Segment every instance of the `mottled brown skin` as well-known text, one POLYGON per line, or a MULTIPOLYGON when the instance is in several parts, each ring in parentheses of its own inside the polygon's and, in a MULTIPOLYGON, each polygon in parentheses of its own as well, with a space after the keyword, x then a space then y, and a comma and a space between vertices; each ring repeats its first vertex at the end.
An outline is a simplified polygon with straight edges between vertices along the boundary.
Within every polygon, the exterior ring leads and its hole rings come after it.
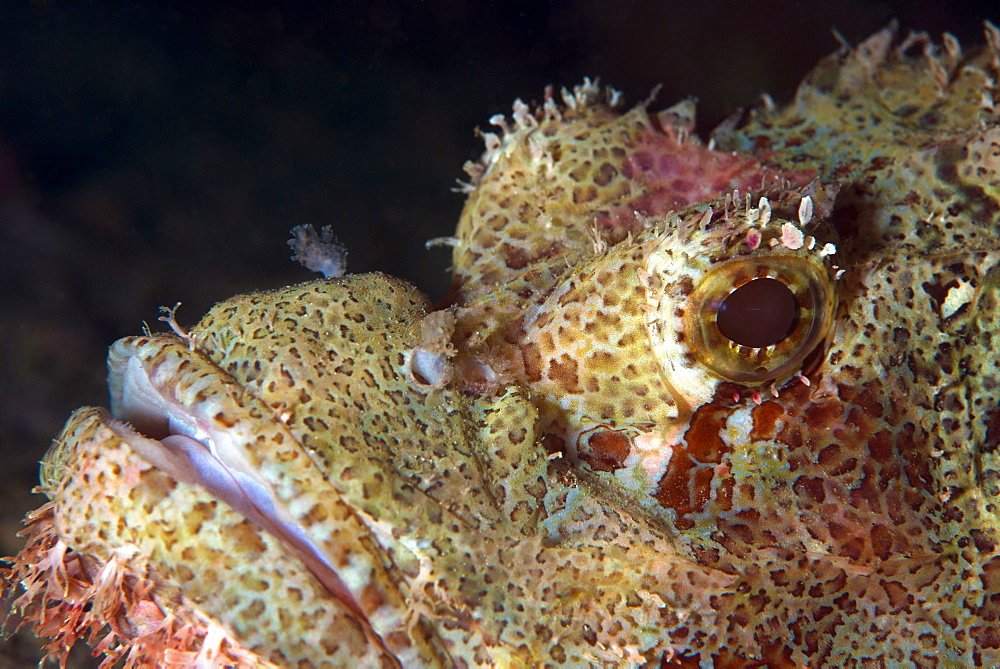
MULTIPOLYGON (((821 64, 802 85, 792 105, 778 113, 759 112, 747 127, 718 133, 717 144, 759 156, 763 169, 808 171, 819 178, 829 196, 807 231, 839 247, 829 274, 838 306, 821 348, 801 361, 810 385, 782 377, 758 404, 747 401, 749 388, 719 380, 711 398, 684 409, 676 391, 645 407, 661 413, 653 420, 632 407, 671 379, 667 367, 626 377, 654 361, 634 353, 629 328, 641 327, 622 313, 636 313, 634 270, 649 232, 619 243, 607 256, 634 256, 602 279, 582 263, 560 261, 569 268, 553 284, 580 281, 566 296, 589 293, 592 310, 561 316, 567 296, 554 303, 545 287, 532 293, 516 284, 511 311, 532 314, 533 304, 545 305, 528 327, 516 316, 504 327, 479 316, 475 297, 463 303, 473 322, 463 332, 474 345, 492 328, 511 346, 518 377, 536 392, 543 441, 668 523, 677 533, 680 554, 739 577, 733 590, 712 599, 712 613, 728 621, 722 629, 693 617, 669 633, 691 660, 744 662, 766 657, 769 664, 844 664, 989 665, 998 661, 997 493, 997 308, 1000 139, 992 98, 998 73, 996 30, 987 27, 988 49, 964 56, 949 38, 944 49, 929 53, 920 35, 899 46, 890 29, 821 64), (635 435, 654 422, 674 451, 666 465, 637 448, 635 435), (622 353, 602 367, 594 341, 610 337, 622 353), (653 487, 635 477, 636 461, 663 474, 653 487), (580 426, 597 425, 590 439, 580 426)), ((696 226, 695 216, 682 210, 673 226, 696 226)), ((507 304, 493 292, 489 319, 507 304)), ((717 244, 713 261, 729 257, 717 244)))
MULTIPOLYGON (((702 562, 730 571, 741 557, 759 566, 746 585, 761 597, 732 598, 733 611, 779 621, 793 631, 792 641, 771 637, 770 644, 783 644, 793 661, 844 663, 868 660, 895 664, 987 666, 998 662, 997 582, 996 429, 990 434, 998 378, 997 281, 1000 276, 996 154, 1000 139, 992 103, 992 79, 998 75, 996 31, 988 27, 989 49, 963 56, 952 48, 939 52, 939 62, 897 51, 890 30, 874 36, 854 52, 829 58, 812 73, 786 111, 759 119, 730 139, 733 147, 752 146, 776 165, 816 166, 822 177, 842 183, 830 219, 839 236, 837 262, 846 270, 837 285, 840 304, 826 359, 812 377, 812 388, 792 387, 752 411, 753 429, 748 439, 719 434, 723 464, 744 453, 758 453, 776 461, 749 476, 746 470, 718 481, 723 494, 687 515, 696 526, 706 522, 722 552, 707 552, 702 562), (789 599, 797 584, 806 592, 789 599)), ((725 415, 709 404, 691 424, 720 425, 725 415)), ((761 642, 769 636, 758 622, 756 633, 761 642)), ((906 53, 923 49, 919 39, 906 53)))
MULTIPOLYGON (((119 626, 110 637, 112 650, 156 663, 179 652, 192 658, 220 627, 225 630, 220 656, 226 662, 255 667, 257 659, 283 666, 453 666, 559 665, 574 660, 617 663, 638 657, 643 650, 670 653, 670 641, 659 634, 659 619, 706 606, 705 595, 728 583, 731 577, 675 556, 665 528, 650 527, 630 510, 596 500, 566 461, 552 460, 535 447, 537 411, 516 386, 479 403, 451 387, 431 389, 410 384, 405 355, 417 345, 427 299, 408 283, 382 275, 359 275, 233 298, 216 306, 184 339, 171 335, 128 338, 113 345, 111 360, 139 361, 172 400, 227 428, 303 530, 314 537, 341 573, 357 605, 336 596, 286 546, 196 485, 170 477, 143 457, 149 442, 99 409, 82 409, 73 416, 43 466, 43 489, 53 500, 32 523, 33 543, 21 558, 17 577, 29 591, 21 606, 61 644, 112 619, 153 621, 119 626), (124 594, 70 568, 81 560, 127 575, 129 585, 124 594), (59 608, 45 608, 34 597, 63 598, 59 608), (176 633, 174 619, 184 620, 184 634, 176 633)), ((112 377, 112 394, 118 398, 124 384, 112 377)), ((153 420, 142 426, 154 435, 153 420)))
POLYGON ((1000 33, 987 25, 987 48, 964 55, 952 37, 933 50, 921 35, 898 41, 891 28, 819 64, 786 109, 755 112, 743 127, 724 126, 707 146, 690 136, 690 109, 614 111, 614 95, 587 83, 533 110, 521 104, 479 163, 468 166, 470 196, 458 229, 451 317, 426 320, 427 302, 413 287, 381 275, 356 276, 238 297, 216 306, 186 338, 151 336, 116 343, 111 358, 171 359, 158 384, 231 427, 299 525, 318 535, 338 561, 354 599, 329 592, 288 548, 195 485, 173 480, 141 457, 144 442, 97 409, 77 412, 43 466, 43 487, 54 500, 33 518, 34 539, 8 577, 28 590, 20 604, 50 637, 69 628, 39 606, 44 596, 83 616, 82 630, 120 619, 114 642, 154 657, 165 649, 196 654, 217 624, 227 629, 221 655, 239 662, 383 663, 412 665, 991 666, 1000 662, 1000 494, 999 324, 1000 127, 992 98, 1000 72, 1000 33), (798 308, 787 337, 766 348, 740 347, 721 335, 714 319, 730 291, 761 277, 786 285, 798 308), (215 597, 203 580, 221 572, 262 586, 244 600, 215 597), (113 565, 126 578, 117 598, 94 586, 93 570, 65 565, 113 565), (414 377, 414 352, 433 353, 445 373, 428 383, 414 377), (161 617, 186 620, 185 634, 148 615, 153 605, 161 617), (105 598, 85 616, 78 607, 96 592, 105 598), (316 625, 319 608, 337 622, 316 625), (289 602, 289 582, 305 595, 289 602))

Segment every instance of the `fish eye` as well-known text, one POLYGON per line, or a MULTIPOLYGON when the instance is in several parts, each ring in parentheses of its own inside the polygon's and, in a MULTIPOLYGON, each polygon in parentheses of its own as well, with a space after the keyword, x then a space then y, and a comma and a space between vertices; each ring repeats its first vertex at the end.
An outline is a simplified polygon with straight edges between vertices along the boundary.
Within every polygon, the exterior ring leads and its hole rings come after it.
POLYGON ((807 356, 822 343, 830 330, 835 299, 832 286, 825 269, 803 257, 776 255, 730 261, 709 270, 689 298, 685 321, 685 327, 694 357, 721 378, 742 383, 761 384, 793 374, 807 356))
POLYGON ((719 306, 716 316, 718 328, 722 334, 737 345, 752 348, 762 348, 776 344, 786 338, 794 326, 798 311, 796 296, 786 285, 775 279, 761 278, 751 280, 731 292, 719 306))

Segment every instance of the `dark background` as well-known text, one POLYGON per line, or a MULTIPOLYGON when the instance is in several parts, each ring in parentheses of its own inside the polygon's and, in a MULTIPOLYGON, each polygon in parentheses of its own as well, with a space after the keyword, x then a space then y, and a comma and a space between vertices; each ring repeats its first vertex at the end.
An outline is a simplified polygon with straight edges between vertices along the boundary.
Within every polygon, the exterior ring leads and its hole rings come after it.
MULTIPOLYGON (((593 75, 623 91, 628 104, 643 100, 657 83, 664 84, 655 107, 664 107, 688 95, 699 96, 699 128, 703 136, 733 108, 752 103, 766 90, 780 103, 789 99, 798 81, 819 58, 837 48, 832 27, 853 44, 898 17, 902 30, 952 31, 968 48, 982 41, 981 20, 1000 22, 1000 12, 961 2, 820 2, 730 1, 502 2, 386 0, 352 3, 163 2, 159 3, 15 2, 0 3, 0 450, 0 555, 16 552, 18 519, 41 499, 29 496, 40 457, 70 411, 81 404, 104 404, 105 348, 116 338, 140 332, 144 321, 159 330, 157 306, 184 302, 177 319, 190 326, 213 303, 236 293, 310 279, 310 273, 289 260, 288 229, 299 224, 330 225, 349 249, 349 272, 380 270, 409 278, 436 300, 447 290, 448 249, 424 250, 424 240, 452 233, 464 198, 450 191, 464 161, 477 157, 483 146, 473 131, 518 98, 539 100, 546 84, 571 86, 593 75)), ((0 648, 0 666, 33 666, 37 656, 21 637, 0 648)))

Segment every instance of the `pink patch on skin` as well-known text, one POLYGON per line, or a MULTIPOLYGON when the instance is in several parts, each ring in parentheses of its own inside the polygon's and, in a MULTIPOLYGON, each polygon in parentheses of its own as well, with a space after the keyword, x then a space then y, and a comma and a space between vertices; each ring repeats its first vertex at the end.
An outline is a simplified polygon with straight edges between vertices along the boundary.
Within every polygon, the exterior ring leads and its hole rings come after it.
POLYGON ((609 240, 614 243, 622 239, 628 231, 639 231, 646 225, 645 218, 663 216, 692 204, 717 197, 736 189, 749 193, 781 183, 790 188, 807 185, 814 177, 816 170, 799 170, 785 171, 763 166, 756 158, 750 155, 711 150, 694 139, 680 141, 675 128, 671 125, 661 129, 653 127, 635 139, 634 149, 621 162, 619 168, 623 176, 639 185, 635 198, 613 204, 603 211, 595 212, 597 224, 609 233, 609 240))
POLYGON ((747 234, 746 240, 748 245, 751 249, 755 249, 759 247, 762 239, 761 233, 755 229, 750 229, 747 234))
POLYGON ((752 156, 712 150, 695 141, 680 142, 673 133, 651 131, 638 138, 635 150, 624 159, 621 169, 622 175, 631 180, 645 182, 646 192, 624 205, 619 205, 624 211, 617 216, 611 215, 611 227, 628 226, 634 218, 622 213, 635 211, 651 216, 662 215, 697 202, 711 199, 736 189, 751 192, 780 182, 792 187, 805 185, 813 178, 815 171, 784 171, 765 167, 752 156))

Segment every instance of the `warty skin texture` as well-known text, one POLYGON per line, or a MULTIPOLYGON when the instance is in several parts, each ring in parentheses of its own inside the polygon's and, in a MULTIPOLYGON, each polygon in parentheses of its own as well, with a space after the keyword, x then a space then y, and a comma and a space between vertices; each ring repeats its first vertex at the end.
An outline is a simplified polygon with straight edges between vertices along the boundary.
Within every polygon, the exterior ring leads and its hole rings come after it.
POLYGON ((700 666, 986 666, 1000 662, 1000 558, 997 553, 1000 422, 997 410, 1000 135, 993 103, 1000 35, 987 24, 987 47, 965 54, 950 36, 938 47, 920 35, 899 40, 890 28, 820 63, 785 109, 755 111, 744 123, 723 124, 707 146, 692 135, 690 106, 616 112, 616 95, 589 82, 533 108, 519 102, 469 174, 469 198, 456 234, 453 290, 442 319, 413 286, 380 274, 350 276, 237 297, 219 304, 189 333, 129 338, 111 349, 113 409, 154 438, 174 429, 127 413, 128 379, 145 379, 195 426, 188 431, 224 444, 331 568, 278 540, 282 528, 261 529, 157 456, 155 445, 97 408, 76 412, 43 464, 42 487, 53 500, 32 517, 29 544, 6 579, 25 588, 19 605, 59 654, 65 636, 115 621, 104 649, 142 659, 212 657, 221 662, 462 666, 656 664, 700 666), (785 285, 796 306, 786 336, 767 348, 742 347, 721 334, 715 318, 732 291, 764 277, 785 285))

